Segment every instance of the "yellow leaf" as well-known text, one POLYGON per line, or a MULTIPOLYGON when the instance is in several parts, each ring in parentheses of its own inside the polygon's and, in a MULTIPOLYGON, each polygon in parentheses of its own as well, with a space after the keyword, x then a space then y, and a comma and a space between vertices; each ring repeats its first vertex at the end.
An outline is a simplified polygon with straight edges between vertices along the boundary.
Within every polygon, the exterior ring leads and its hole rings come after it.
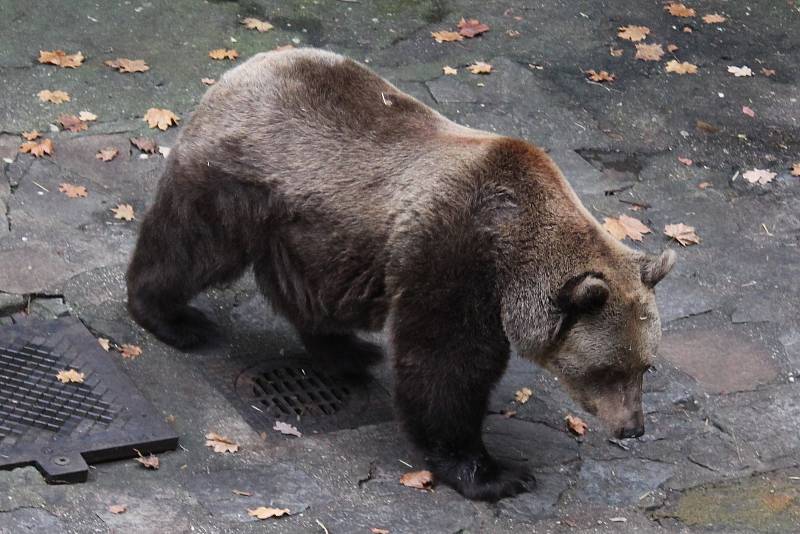
POLYGON ((65 383, 83 383, 85 378, 85 374, 74 369, 67 370, 62 370, 57 373, 56 377, 60 382, 65 383))
POLYGON ((592 69, 585 72, 588 79, 594 82, 600 83, 607 82, 612 82, 616 79, 615 75, 604 70, 598 72, 592 69))
POLYGON ((444 75, 457 75, 457 69, 449 66, 445 66, 444 65, 443 70, 444 75))
POLYGON ((32 141, 40 137, 41 134, 36 130, 32 130, 34 131, 26 132, 22 132, 22 137, 28 141, 32 141))
POLYGON ((447 31, 438 31, 436 32, 431 32, 431 35, 437 43, 448 42, 455 42, 464 40, 464 38, 461 34, 457 32, 447 31))
POLYGON ((149 108, 142 119, 147 122, 150 128, 157 128, 161 130, 165 130, 180 120, 180 118, 171 111, 166 109, 154 108, 149 108))
POLYGON ((217 60, 221 60, 226 59, 235 60, 239 55, 237 51, 233 49, 215 49, 210 51, 208 55, 213 59, 217 60))
POLYGON ((69 94, 64 91, 58 90, 54 91, 46 90, 41 90, 37 95, 39 99, 43 102, 48 102, 56 104, 60 104, 71 100, 69 94))
POLYGON ((477 61, 471 65, 467 67, 467 70, 473 74, 488 74, 492 72, 492 65, 481 61, 477 61))
POLYGON ((216 80, 212 78, 201 78, 201 82, 205 85, 209 86, 215 84, 216 82, 216 80))
POLYGON ((661 44, 650 44, 640 43, 635 45, 637 51, 636 52, 635 59, 647 61, 660 61, 665 52, 664 51, 661 44))
POLYGON ((675 59, 668 61, 665 68, 666 72, 670 72, 680 74, 692 74, 697 73, 698 69, 697 65, 692 64, 688 62, 680 62, 675 59))
POLYGON ((139 455, 135 460, 147 469, 158 470, 160 466, 160 462, 159 458, 152 453, 145 457, 138 451, 136 451, 139 455))
MULTIPOLYGON (((129 204, 119 204, 115 208, 110 209, 114 214, 114 218, 129 221, 131 221, 135 219, 133 207, 129 204)), ((131 357, 139 356, 137 354, 131 357)))
POLYGON ((116 505, 112 505, 108 507, 109 512, 113 513, 114 514, 121 514, 126 512, 127 511, 127 507, 125 505, 117 504, 116 505))
MULTIPOLYGON (((142 354, 142 350, 139 346, 130 344, 124 344, 119 347, 120 348, 120 352, 125 359, 134 359, 142 354)), ((132 210, 132 206, 125 204, 127 205, 120 205, 130 207, 131 215, 130 213, 131 218, 126 220, 133 220, 132 210)), ((125 218, 123 217, 117 217, 115 214, 115 218, 125 218)))
POLYGON ((418 489, 427 489, 431 487, 433 482, 433 476, 431 472, 426 470, 422 470, 420 471, 408 472, 401 476, 400 483, 405 486, 418 489))
POLYGON ((565 418, 566 423, 570 431, 577 435, 581 436, 585 435, 585 434, 588 429, 588 425, 581 419, 575 416, 567 415, 565 418))
POLYGON ((64 193, 67 197, 72 198, 82 198, 87 197, 88 193, 87 189, 83 186, 79 186, 67 183, 61 183, 58 188, 60 192, 64 193))
POLYGON ((721 23, 726 22, 727 18, 719 14, 715 13, 706 15, 702 18, 705 23, 712 24, 721 23))
POLYGON ((236 453, 239 449, 239 445, 230 439, 213 432, 210 432, 205 435, 206 440, 205 445, 212 448, 216 453, 236 453))
POLYGON ((266 32, 272 29, 273 25, 268 22, 257 19, 252 17, 249 17, 242 20, 241 23, 248 29, 253 29, 259 32, 266 32))
POLYGON ((113 147, 108 147, 101 149, 96 155, 96 159, 106 162, 113 160, 118 154, 118 149, 113 147))
POLYGON ((612 57, 620 57, 623 55, 624 51, 623 49, 617 49, 613 47, 609 49, 609 52, 612 57))
POLYGON ((727 70, 736 77, 748 77, 753 76, 753 72, 749 67, 745 66, 740 67, 734 66, 729 66, 727 70))
POLYGON ((772 181, 775 177, 776 173, 767 170, 761 169, 755 169, 744 172, 742 175, 743 178, 750 183, 764 185, 772 181))
POLYGON ((104 61, 104 64, 123 73, 130 73, 145 72, 149 70, 149 67, 144 60, 133 60, 125 58, 116 58, 118 59, 104 61))
POLYGON ((285 508, 281 509, 277 508, 267 507, 262 506, 254 509, 248 509, 248 515, 257 519, 262 520, 274 517, 279 517, 290 514, 290 510, 285 508))
POLYGON ((519 390, 515 392, 515 401, 520 404, 524 404, 528 402, 533 393, 531 389, 527 387, 524 387, 519 390))
POLYGON ((74 54, 66 54, 63 50, 45 51, 41 51, 38 60, 42 64, 49 63, 64 68, 77 68, 82 64, 84 57, 80 51, 74 54))
POLYGON ((604 222, 603 227, 614 237, 620 241, 627 237, 635 241, 642 241, 643 235, 652 232, 649 228, 637 219, 626 215, 621 215, 617 218, 604 218, 604 222))
POLYGON ((97 119, 97 115, 94 114, 88 111, 82 111, 80 112, 79 113, 78 118, 83 121, 94 121, 97 119))
POLYGON ((98 338, 98 342, 101 347, 107 352, 110 350, 110 340, 106 338, 98 338))
POLYGON ((41 142, 29 141, 22 144, 19 149, 21 153, 31 153, 31 155, 38 158, 47 155, 52 155, 53 151, 53 144, 51 139, 43 139, 41 142))
POLYGON ((618 27, 618 35, 620 38, 632 41, 640 41, 645 39, 650 32, 650 28, 644 26, 627 25, 629 26, 618 27))
POLYGON ((667 224, 664 229, 664 234, 676 240, 683 246, 694 244, 698 244, 700 242, 700 238, 696 233, 695 228, 681 223, 676 224, 667 224))
POLYGON ((695 10, 684 5, 685 4, 672 2, 666 5, 664 9, 668 11, 672 15, 677 17, 686 18, 694 17, 696 14, 695 10))

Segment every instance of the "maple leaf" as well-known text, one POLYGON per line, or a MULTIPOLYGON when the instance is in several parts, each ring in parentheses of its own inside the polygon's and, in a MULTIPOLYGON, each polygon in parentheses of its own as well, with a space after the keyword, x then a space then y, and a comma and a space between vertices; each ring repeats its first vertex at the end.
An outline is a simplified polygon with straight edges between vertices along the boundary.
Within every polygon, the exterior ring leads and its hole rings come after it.
POLYGON ((672 2, 667 4, 664 9, 668 11, 672 15, 677 17, 686 18, 694 17, 696 14, 695 10, 684 5, 685 4, 672 2))
POLYGON ((87 189, 83 186, 79 186, 67 183, 61 183, 58 188, 60 192, 64 193, 67 197, 72 198, 82 198, 87 197, 88 193, 87 189))
POLYGON ((145 137, 130 138, 130 143, 143 152, 152 154, 156 153, 158 149, 158 145, 156 144, 154 139, 145 137))
POLYGON ((753 109, 747 106, 743 106, 742 109, 742 113, 751 117, 755 117, 755 113, 753 109))
POLYGON ((623 49, 616 49, 612 47, 612 48, 609 49, 609 52, 612 57, 620 57, 623 55, 624 51, 623 49))
POLYGON ((431 35, 437 43, 448 42, 455 42, 464 40, 464 37, 460 33, 451 31, 446 31, 442 30, 444 31, 431 32, 431 35))
MULTIPOLYGON (((139 346, 131 344, 124 344, 119 347, 122 357, 128 359, 134 359, 142 354, 142 350, 139 346)), ((125 220, 133 220, 132 212, 132 208, 130 208, 131 212, 131 218, 125 220)), ((116 214, 114 218, 124 218, 122 217, 116 217, 116 214)), ((129 205, 124 205, 130 207, 129 205)))
POLYGON ((212 85, 216 83, 216 80, 212 78, 201 78, 201 83, 208 86, 212 85))
POLYGON ((30 141, 23 143, 18 150, 23 153, 29 153, 36 158, 46 155, 52 155, 53 151, 53 144, 51 139, 44 139, 40 142, 30 141))
POLYGON ((237 51, 233 49, 227 49, 221 48, 212 50, 208 54, 210 58, 217 60, 221 60, 226 59, 235 60, 239 55, 237 51))
POLYGON ((693 244, 697 244, 700 242, 700 238, 696 233, 695 228, 681 223, 676 224, 671 224, 665 225, 664 234, 676 240, 684 247, 693 244))
POLYGON ((796 176, 800 177, 800 162, 794 164, 791 170, 791 175, 796 176))
POLYGON ((723 23, 728 19, 724 16, 716 13, 713 14, 709 14, 702 17, 702 19, 705 23, 712 24, 723 23))
POLYGON ((693 161, 691 159, 682 157, 679 157, 677 158, 679 162, 687 166, 691 166, 693 163, 693 161))
POLYGON ((477 61, 466 68, 471 74, 488 74, 492 72, 492 65, 481 61, 477 61))
POLYGON ((113 160, 118 154, 118 149, 114 147, 108 147, 101 149, 96 155, 96 159, 106 162, 113 160))
POLYGON ((210 432, 205 435, 206 440, 205 445, 212 448, 216 453, 236 453, 239 449, 239 445, 230 439, 213 432, 210 432))
POLYGON ((524 387, 519 390, 515 392, 515 401, 520 404, 524 404, 528 402, 533 393, 531 389, 527 387, 524 387))
POLYGON ((675 59, 668 61, 665 68, 666 72, 676 73, 681 75, 686 74, 695 74, 698 70, 698 66, 687 62, 680 62, 675 59))
POLYGON ((276 421, 273 427, 273 429, 285 435, 290 435, 298 437, 302 437, 302 435, 297 428, 287 423, 279 421, 276 421))
POLYGON ((60 382, 65 383, 83 383, 85 378, 85 374, 74 369, 67 370, 62 370, 57 373, 56 377, 60 382))
POLYGON ((762 67, 760 72, 765 76, 768 77, 774 76, 776 73, 775 69, 770 69, 762 67))
POLYGON ((40 51, 38 62, 45 64, 49 63, 64 68, 77 68, 82 64, 84 57, 80 51, 74 54, 66 54, 63 50, 45 51, 40 51))
POLYGON ((60 104, 71 100, 69 94, 64 91, 58 90, 54 91, 46 90, 41 90, 37 95, 41 102, 48 102, 56 104, 60 104))
POLYGON ((568 429, 573 433, 579 436, 583 436, 588 429, 588 425, 584 421, 578 417, 570 415, 566 415, 565 419, 568 429))
POLYGON ((418 489, 427 489, 431 487, 433 482, 433 476, 431 472, 427 470, 422 470, 420 471, 414 471, 403 474, 400 479, 400 483, 405 486, 418 489))
POLYGON ((78 117, 80 120, 89 122, 94 121, 96 121, 98 117, 95 114, 88 111, 80 111, 78 117))
POLYGON ((130 73, 145 72, 149 70, 149 67, 144 60, 133 60, 126 58, 116 58, 118 59, 104 61, 104 64, 113 69, 117 70, 121 73, 130 73))
POLYGON ((618 27, 618 36, 623 39, 629 40, 634 42, 644 40, 650 32, 650 28, 644 26, 627 25, 629 26, 618 27))
POLYGON ((661 44, 650 44, 640 43, 635 45, 637 51, 636 52, 635 59, 647 61, 660 61, 665 52, 664 51, 661 44))
POLYGON ((120 514, 124 513, 128 510, 127 509, 126 505, 116 504, 108 507, 108 511, 114 514, 120 514))
MULTIPOLYGON (((115 208, 111 208, 111 210, 114 214, 114 218, 129 221, 135 220, 134 209, 130 204, 118 204, 115 208)), ((132 358, 139 355, 135 354, 135 355, 127 356, 132 358)), ((125 354, 123 351, 123 357, 125 354)))
POLYGON ((146 457, 141 454, 137 449, 136 451, 139 456, 134 460, 142 465, 145 469, 149 469, 158 470, 160 466, 160 462, 158 457, 151 453, 146 457))
POLYGON ((262 33, 271 30, 274 26, 268 22, 257 19, 252 17, 247 17, 239 22, 248 29, 252 29, 262 33))
POLYGON ((601 83, 608 82, 612 82, 616 79, 615 75, 604 70, 598 72, 593 69, 585 71, 588 79, 594 82, 601 83))
POLYGON ((468 38, 472 38, 490 30, 489 26, 476 19, 466 19, 462 18, 457 25, 459 31, 458 33, 463 36, 468 38))
POLYGON ((78 117, 73 115, 68 115, 64 114, 58 117, 58 121, 62 126, 63 128, 72 132, 79 132, 88 129, 88 125, 78 117))
POLYGON ((274 517, 280 517, 284 515, 290 515, 290 510, 285 508, 281 509, 277 508, 267 507, 262 506, 254 509, 248 509, 248 515, 257 519, 262 520, 274 517))
POLYGON ((449 66, 444 66, 442 70, 443 70, 444 75, 457 75, 457 69, 449 66))
POLYGON ((764 185, 770 182, 774 179, 777 174, 773 172, 767 170, 761 169, 754 169, 744 172, 742 175, 743 178, 750 183, 754 184, 756 183, 764 185))
POLYGON ((642 241, 643 235, 652 232, 649 228, 637 219, 626 215, 621 215, 617 218, 604 218, 603 227, 614 237, 620 241, 627 237, 635 241, 642 241))
POLYGON ((28 141, 32 141, 35 140, 40 137, 41 134, 36 130, 32 130, 34 131, 27 132, 23 132, 22 131, 21 136, 28 141))
POLYGON ((110 350, 111 344, 110 340, 106 338, 98 338, 98 342, 101 347, 107 352, 110 350))
POLYGON ((166 109, 156 108, 149 108, 142 119, 147 122, 150 128, 157 128, 163 131, 180 121, 180 118, 171 111, 166 109))
POLYGON ((673 53, 680 49, 679 48, 677 45, 671 43, 667 45, 667 50, 669 53, 673 53))
POLYGON ((727 71, 732 74, 736 77, 746 77, 753 76, 753 72, 749 67, 745 66, 740 67, 734 66, 728 66, 727 71))

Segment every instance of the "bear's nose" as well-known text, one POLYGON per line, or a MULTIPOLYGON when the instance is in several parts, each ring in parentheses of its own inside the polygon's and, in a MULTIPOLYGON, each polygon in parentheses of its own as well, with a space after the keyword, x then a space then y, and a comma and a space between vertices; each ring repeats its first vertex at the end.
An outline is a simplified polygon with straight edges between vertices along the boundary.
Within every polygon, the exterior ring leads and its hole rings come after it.
POLYGON ((633 438, 637 438, 643 435, 645 431, 643 423, 638 425, 624 426, 619 432, 618 436, 620 439, 633 438))

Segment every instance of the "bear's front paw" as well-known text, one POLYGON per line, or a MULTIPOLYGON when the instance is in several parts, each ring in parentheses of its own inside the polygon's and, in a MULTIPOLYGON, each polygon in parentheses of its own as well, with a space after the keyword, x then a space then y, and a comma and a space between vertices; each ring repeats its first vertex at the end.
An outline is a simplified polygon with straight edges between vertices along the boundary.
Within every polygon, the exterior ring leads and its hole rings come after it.
POLYGON ((494 502, 500 499, 531 491, 536 487, 535 477, 525 469, 506 467, 500 465, 487 455, 479 457, 460 460, 432 461, 431 466, 435 479, 452 487, 468 499, 494 502))

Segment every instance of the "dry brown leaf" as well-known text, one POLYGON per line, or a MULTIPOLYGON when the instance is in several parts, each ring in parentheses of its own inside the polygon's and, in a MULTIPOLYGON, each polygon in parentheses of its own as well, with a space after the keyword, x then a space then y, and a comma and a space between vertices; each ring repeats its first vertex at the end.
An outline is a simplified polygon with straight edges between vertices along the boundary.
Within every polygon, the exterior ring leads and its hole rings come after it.
POLYGON ((154 139, 145 137, 130 138, 130 143, 143 152, 153 154, 157 152, 158 146, 154 139))
POLYGON ((754 169, 742 173, 742 177, 748 182, 753 184, 757 183, 761 185, 765 185, 773 180, 777 174, 773 172, 767 170, 761 169, 754 169))
POLYGON ((619 27, 618 32, 618 36, 623 39, 629 40, 634 42, 644 40, 650 32, 649 28, 645 26, 628 25, 628 26, 619 27))
POLYGON ((105 338, 98 338, 98 342, 101 347, 102 348, 107 352, 109 351, 111 347, 111 343, 109 339, 105 338))
POLYGON ((268 22, 264 21, 251 17, 244 18, 246 19, 241 20, 241 24, 245 26, 248 29, 252 29, 262 33, 271 30, 274 26, 268 22))
POLYGON ((796 176, 800 177, 800 162, 793 164, 791 171, 792 176, 796 176))
POLYGON ((165 130, 174 124, 176 125, 180 118, 171 111, 166 109, 156 108, 149 108, 142 119, 147 122, 150 128, 157 128, 161 130, 165 130))
POLYGON ((39 138, 41 134, 36 130, 32 130, 34 131, 27 132, 23 132, 22 131, 21 136, 28 141, 32 141, 37 139, 39 138))
POLYGON ((623 214, 616 218, 604 218, 603 227, 614 237, 620 241, 627 237, 635 241, 642 241, 643 235, 652 232, 649 228, 637 219, 623 214))
POLYGON ((390 531, 387 529, 377 528, 373 527, 369 529, 372 534, 390 534, 390 531))
POLYGON ((72 132, 79 132, 88 129, 88 125, 78 117, 73 115, 68 115, 64 114, 58 117, 58 121, 62 126, 63 128, 72 132))
POLYGON ((144 468, 149 469, 158 470, 160 466, 160 462, 158 457, 151 453, 146 457, 142 455, 139 451, 135 451, 140 455, 134 460, 141 464, 144 468))
POLYGON ((616 79, 615 75, 604 70, 598 72, 593 69, 585 71, 587 78, 592 81, 597 83, 612 82, 616 79))
MULTIPOLYGON (((114 214, 114 218, 129 221, 135 220, 134 208, 129 204, 118 204, 115 208, 111 208, 111 210, 114 214)), ((134 354, 130 356, 126 356, 123 351, 123 356, 130 357, 132 358, 138 356, 138 354, 134 354)))
POLYGON ((467 38, 472 38, 490 30, 489 26, 476 19, 466 19, 462 18, 457 25, 459 32, 459 34, 467 38))
POLYGON ((63 193, 70 198, 82 198, 87 197, 88 193, 87 189, 83 186, 78 186, 73 184, 65 183, 61 183, 58 187, 59 191, 63 193))
POLYGON ((98 117, 95 114, 88 111, 80 111, 78 116, 80 120, 89 122, 94 121, 96 121, 98 117))
POLYGON ((576 416, 571 415, 567 415, 565 418, 566 423, 569 430, 576 435, 581 436, 585 435, 586 431, 588 430, 588 426, 583 420, 576 416))
POLYGON ((728 19, 724 16, 716 13, 713 14, 709 14, 702 17, 702 19, 705 23, 712 24, 723 23, 728 19))
POLYGON ((83 383, 85 379, 85 374, 74 369, 67 370, 62 370, 57 373, 56 377, 60 382, 65 383, 83 383))
POLYGON ((692 33, 693 31, 693 29, 691 27, 687 26, 685 27, 684 27, 682 31, 685 33, 692 33))
POLYGON ((229 438, 220 435, 213 432, 210 432, 205 435, 206 440, 205 445, 212 448, 216 453, 236 453, 239 449, 239 445, 229 438))
POLYGON ((120 514, 124 513, 128 510, 127 509, 126 505, 116 504, 108 507, 108 511, 111 513, 116 514, 120 514))
POLYGON ((235 495, 248 497, 253 495, 253 493, 251 492, 240 490, 235 489, 231 492, 235 494, 235 495))
POLYGON ((433 483, 433 476, 431 472, 427 470, 423 470, 419 471, 414 471, 403 474, 400 479, 400 483, 405 486, 418 489, 429 489, 433 483))
POLYGON ((226 49, 222 48, 220 49, 215 49, 210 51, 208 55, 213 59, 217 60, 221 60, 226 59, 235 60, 239 55, 237 51, 233 49, 226 49))
POLYGON ((285 435, 290 435, 298 437, 302 437, 302 435, 297 428, 287 423, 279 421, 276 421, 273 427, 273 429, 285 435))
POLYGON ((696 233, 695 228, 681 223, 676 224, 671 224, 665 225, 664 234, 678 241, 682 246, 686 246, 700 243, 700 238, 696 233))
MULTIPOLYGON (((121 354, 123 358, 130 359, 134 359, 138 357, 142 354, 142 350, 139 346, 131 344, 122 344, 119 348, 121 354)), ((128 205, 120 205, 122 206, 126 206, 130 208, 130 219, 125 220, 132 220, 133 216, 132 211, 134 210, 128 205)), ((115 214, 115 218, 125 218, 123 217, 117 217, 115 214)))
POLYGON ((709 182, 702 182, 698 184, 698 188, 702 190, 704 190, 708 188, 712 188, 713 186, 713 184, 709 182))
POLYGON ((29 153, 36 158, 46 155, 52 155, 53 151, 53 144, 51 139, 44 139, 40 142, 30 141, 23 143, 18 150, 23 153, 29 153))
POLYGON ((610 55, 613 57, 620 57, 623 55, 624 51, 623 49, 618 49, 611 47, 609 50, 610 55))
POLYGON ((775 75, 776 74, 776 70, 762 67, 760 73, 761 71, 761 74, 767 77, 770 77, 775 75))
POLYGON ((729 73, 734 74, 735 77, 748 77, 753 76, 753 72, 749 67, 745 66, 740 67, 734 66, 729 66, 727 70, 729 73))
POLYGON ((48 102, 56 104, 60 104, 71 100, 69 94, 64 91, 60 90, 53 91, 47 90, 41 90, 37 95, 41 102, 48 102))
POLYGON ((45 51, 40 51, 38 62, 45 64, 49 63, 64 68, 77 68, 82 64, 84 57, 80 51, 74 54, 66 54, 63 50, 45 51))
POLYGON ((451 31, 444 31, 431 32, 431 35, 437 43, 448 42, 455 42, 464 40, 464 37, 460 33, 451 31))
POLYGON ((96 155, 96 159, 106 162, 113 160, 118 154, 118 149, 114 147, 108 147, 101 149, 96 155))
POLYGON ((679 47, 676 45, 671 43, 667 45, 667 48, 666 48, 669 53, 673 53, 679 50, 679 47))
POLYGON ((687 62, 680 62, 675 59, 668 61, 665 68, 666 72, 670 72, 680 74, 695 74, 698 70, 698 66, 687 62))
POLYGON ((696 123, 696 128, 707 133, 716 133, 720 131, 719 128, 705 121, 697 120, 696 123))
POLYGON ((665 6, 665 10, 666 10, 672 15, 677 17, 686 18, 694 17, 696 14, 695 10, 684 5, 685 4, 672 2, 665 6))
POLYGON ((635 59, 647 61, 660 61, 665 52, 664 51, 661 44, 650 44, 640 43, 635 45, 636 51, 635 59))
POLYGON ((492 71, 492 65, 481 61, 477 61, 466 68, 471 74, 490 74, 492 71))
POLYGON ((519 390, 515 392, 515 401, 520 404, 524 404, 528 402, 533 393, 531 389, 527 387, 524 387, 519 390))
POLYGON ((285 508, 281 509, 263 506, 253 509, 248 509, 248 515, 257 519, 262 520, 274 517, 280 517, 284 515, 290 515, 290 510, 285 508))
POLYGON ((679 157, 677 158, 679 162, 687 166, 691 166, 693 164, 693 160, 689 159, 690 158, 679 157))
POLYGON ((208 86, 212 85, 216 83, 216 80, 212 78, 201 78, 201 83, 208 86))
POLYGON ((747 106, 743 106, 742 109, 742 113, 751 117, 755 117, 755 113, 753 109, 747 106))
POLYGON ((508 37, 515 38, 520 36, 521 34, 518 30, 508 29, 505 33, 508 37))
POLYGON ((449 66, 444 66, 442 70, 443 70, 444 75, 457 75, 458 70, 454 68, 449 66))
POLYGON ((113 60, 106 60, 104 64, 123 73, 130 73, 145 72, 149 70, 149 67, 144 60, 133 60, 126 58, 118 58, 113 60))

